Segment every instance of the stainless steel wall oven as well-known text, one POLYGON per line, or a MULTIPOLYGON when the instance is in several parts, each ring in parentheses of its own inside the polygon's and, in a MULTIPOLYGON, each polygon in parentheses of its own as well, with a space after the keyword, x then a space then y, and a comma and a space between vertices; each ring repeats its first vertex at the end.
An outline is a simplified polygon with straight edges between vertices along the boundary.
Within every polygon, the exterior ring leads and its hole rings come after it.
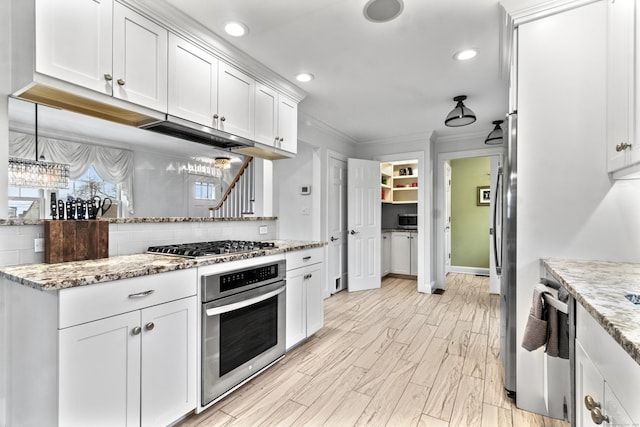
POLYGON ((286 312, 285 261, 281 260, 222 273, 201 276, 202 312, 202 366, 201 403, 203 407, 219 399, 282 357, 285 352, 285 318, 286 312))

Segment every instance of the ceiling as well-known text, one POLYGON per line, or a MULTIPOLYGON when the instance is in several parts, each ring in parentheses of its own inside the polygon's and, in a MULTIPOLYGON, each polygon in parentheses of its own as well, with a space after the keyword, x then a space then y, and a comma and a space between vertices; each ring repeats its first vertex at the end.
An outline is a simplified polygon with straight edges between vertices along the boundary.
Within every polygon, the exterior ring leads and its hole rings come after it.
POLYGON ((179 9, 224 39, 307 92, 308 96, 299 105, 300 113, 328 125, 358 143, 429 136, 434 131, 440 136, 489 133, 493 127, 491 121, 504 118, 508 105, 508 82, 500 77, 499 54, 500 15, 498 2, 494 0, 404 0, 404 9, 400 16, 390 22, 376 23, 365 19, 363 12, 366 0, 162 0, 179 9), (466 105, 476 113, 478 120, 473 124, 458 129, 444 126, 444 119, 455 104, 452 99, 455 95, 468 95, 466 105), (249 34, 239 39, 226 35, 222 29, 228 20, 239 20, 249 28, 249 34), (459 50, 471 47, 478 49, 478 56, 466 62, 455 61, 452 57, 459 50), (294 76, 300 72, 314 73, 315 79, 308 83, 297 83, 294 76))

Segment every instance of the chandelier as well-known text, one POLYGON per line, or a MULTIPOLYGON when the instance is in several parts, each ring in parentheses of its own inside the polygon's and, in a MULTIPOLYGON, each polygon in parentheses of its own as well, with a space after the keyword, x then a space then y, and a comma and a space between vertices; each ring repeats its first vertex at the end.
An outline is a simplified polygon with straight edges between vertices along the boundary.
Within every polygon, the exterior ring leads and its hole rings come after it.
POLYGON ((214 160, 214 166, 215 168, 224 169, 230 169, 231 165, 231 159, 228 157, 216 157, 214 160))
POLYGON ((44 161, 44 156, 38 157, 38 104, 35 104, 35 160, 24 159, 20 158, 9 158, 8 173, 10 186, 37 188, 46 189, 53 189, 68 188, 69 182, 69 165, 44 161))

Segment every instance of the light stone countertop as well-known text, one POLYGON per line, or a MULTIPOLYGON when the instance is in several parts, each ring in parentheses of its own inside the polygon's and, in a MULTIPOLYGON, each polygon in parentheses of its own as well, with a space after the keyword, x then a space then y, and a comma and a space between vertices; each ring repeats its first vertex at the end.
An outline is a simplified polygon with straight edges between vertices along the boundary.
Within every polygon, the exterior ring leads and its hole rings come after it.
POLYGON ((0 267, 0 277, 5 277, 26 286, 45 291, 56 290, 154 274, 209 265, 219 263, 276 254, 325 246, 325 242, 274 240, 277 248, 194 259, 167 255, 145 253, 112 257, 93 260, 69 262, 53 264, 33 264, 5 267, 0 267))
MULTIPOLYGON (((224 222, 247 221, 270 221, 277 220, 277 217, 253 217, 231 218, 188 217, 137 217, 135 218, 101 218, 112 224, 123 224, 146 223, 167 223, 190 222, 224 222)), ((43 225, 45 220, 41 219, 26 220, 24 219, 0 219, 0 226, 12 226, 35 225, 43 225)))
POLYGON ((637 363, 640 364, 640 305, 635 305, 624 296, 628 294, 640 294, 640 264, 615 262, 550 259, 543 259, 542 264, 560 284, 564 286, 568 291, 637 363))

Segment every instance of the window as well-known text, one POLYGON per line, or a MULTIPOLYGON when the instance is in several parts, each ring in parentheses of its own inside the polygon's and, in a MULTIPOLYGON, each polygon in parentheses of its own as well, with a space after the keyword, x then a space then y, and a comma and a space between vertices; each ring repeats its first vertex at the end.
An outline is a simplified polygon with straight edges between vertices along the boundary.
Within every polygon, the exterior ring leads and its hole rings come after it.
POLYGON ((210 182, 206 182, 196 181, 194 184, 194 198, 201 200, 216 200, 215 191, 215 187, 214 183, 210 182))

